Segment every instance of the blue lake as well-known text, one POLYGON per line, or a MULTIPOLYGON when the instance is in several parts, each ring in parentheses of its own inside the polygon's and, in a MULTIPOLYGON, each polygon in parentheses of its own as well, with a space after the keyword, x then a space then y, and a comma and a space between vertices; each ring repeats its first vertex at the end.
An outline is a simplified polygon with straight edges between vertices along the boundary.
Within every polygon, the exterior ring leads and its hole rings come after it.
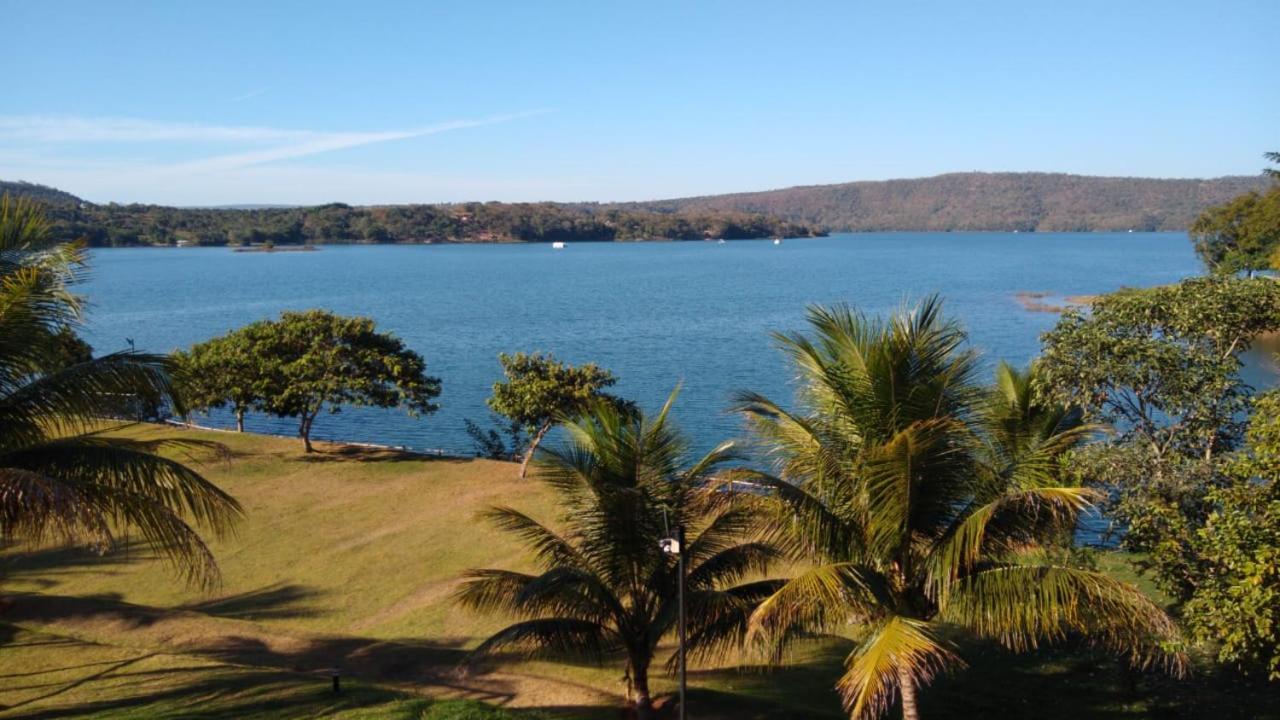
MULTIPOLYGON (((734 391, 748 388, 777 398, 790 398, 789 372, 768 333, 801 328, 806 304, 847 302, 869 313, 884 314, 934 291, 943 295, 948 313, 961 319, 988 364, 1004 359, 1023 364, 1038 352, 1038 336, 1057 320, 1053 313, 1026 311, 1014 296, 1024 290, 1075 296, 1171 282, 1200 272, 1187 237, 1177 233, 1056 234, 954 233, 873 233, 783 242, 576 244, 559 251, 547 245, 330 246, 308 253, 236 253, 226 249, 110 249, 93 251, 91 277, 83 287, 92 304, 84 334, 98 352, 124 349, 130 337, 139 349, 166 353, 287 309, 319 308, 371 317, 426 357, 431 373, 444 380, 439 413, 417 420, 395 411, 353 409, 317 420, 315 436, 466 453, 473 448, 463 426, 466 418, 489 423, 484 401, 499 373, 496 355, 501 351, 545 350, 573 363, 595 361, 619 375, 618 393, 653 408, 679 383, 683 386, 676 417, 700 449, 741 434, 741 422, 724 411, 734 391)), ((251 430, 293 435, 293 421, 254 416, 246 423, 251 430)), ((215 414, 204 422, 227 426, 229 417, 215 414)))

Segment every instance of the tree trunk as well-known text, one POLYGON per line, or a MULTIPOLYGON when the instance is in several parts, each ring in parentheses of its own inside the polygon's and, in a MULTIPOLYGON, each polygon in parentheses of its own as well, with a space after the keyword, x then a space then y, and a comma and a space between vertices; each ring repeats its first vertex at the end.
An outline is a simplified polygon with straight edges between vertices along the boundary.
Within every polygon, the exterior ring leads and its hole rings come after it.
POLYGON ((526 478, 527 468, 538 446, 552 426, 551 421, 543 424, 533 436, 522 460, 519 475, 521 479, 526 478))
POLYGON ((633 663, 631 671, 635 695, 634 704, 635 716, 637 720, 652 720, 654 713, 651 695, 650 695, 647 672, 647 667, 633 663))
POLYGON ((313 447, 310 440, 310 436, 312 425, 316 414, 310 414, 304 411, 300 425, 299 433, 304 442, 304 452, 309 453, 313 452, 313 447))
POLYGON ((244 420, 245 410, 242 408, 238 408, 236 411, 236 422, 237 432, 244 433, 244 420))
POLYGON ((904 670, 899 670, 898 676, 902 707, 902 714, 903 720, 919 720, 919 715, 917 703, 917 689, 909 673, 904 670))

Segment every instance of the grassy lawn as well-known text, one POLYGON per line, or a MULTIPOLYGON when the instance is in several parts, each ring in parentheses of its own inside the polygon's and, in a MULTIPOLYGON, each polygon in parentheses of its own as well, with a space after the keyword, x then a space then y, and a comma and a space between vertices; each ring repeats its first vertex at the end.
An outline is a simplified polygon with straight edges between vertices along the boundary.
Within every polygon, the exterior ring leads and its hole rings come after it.
MULTIPOLYGON (((475 460, 425 459, 387 451, 320 445, 320 453, 306 457, 295 440, 134 425, 119 432, 140 436, 179 435, 223 442, 231 456, 196 458, 206 475, 245 504, 246 516, 235 535, 212 543, 224 574, 220 588, 205 593, 183 584, 167 566, 133 547, 100 558, 81 550, 9 548, 0 558, 0 717, 418 718, 445 720, 459 706, 430 703, 447 698, 481 701, 544 717, 616 718, 622 700, 621 669, 545 663, 498 663, 463 674, 457 665, 478 639, 502 623, 458 610, 448 600, 457 578, 467 567, 527 567, 529 557, 511 540, 474 521, 476 512, 489 504, 508 503, 538 518, 553 519, 554 499, 536 483, 519 480, 514 464, 475 460), (328 669, 342 668, 345 693, 335 697, 329 690, 328 669)), ((967 645, 961 651, 971 666, 923 693, 925 717, 1080 718, 1280 718, 1276 692, 1203 672, 1187 680, 1130 676, 1113 659, 1069 648, 1014 658, 995 647, 967 645)), ((832 686, 849 646, 841 641, 814 642, 783 669, 767 673, 751 668, 693 668, 690 715, 723 718, 842 717, 832 686)), ((1105 558, 1109 571, 1130 573, 1121 559, 1105 558)), ((669 679, 661 679, 657 691, 672 691, 669 679)))

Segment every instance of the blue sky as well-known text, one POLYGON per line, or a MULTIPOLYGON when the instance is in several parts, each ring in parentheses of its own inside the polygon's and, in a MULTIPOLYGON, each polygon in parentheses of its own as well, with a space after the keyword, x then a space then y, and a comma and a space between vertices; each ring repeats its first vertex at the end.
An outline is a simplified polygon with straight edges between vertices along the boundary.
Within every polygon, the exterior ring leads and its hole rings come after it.
POLYGON ((0 114, 0 177, 53 184, 93 200, 176 204, 458 201, 462 200, 632 200, 965 171, 1039 170, 1108 175, 1194 177, 1257 173, 1265 150, 1280 150, 1280 47, 1271 36, 1280 24, 1280 1, 1150 2, 618 2, 74 2, 1 0, 6 29, 0 114))

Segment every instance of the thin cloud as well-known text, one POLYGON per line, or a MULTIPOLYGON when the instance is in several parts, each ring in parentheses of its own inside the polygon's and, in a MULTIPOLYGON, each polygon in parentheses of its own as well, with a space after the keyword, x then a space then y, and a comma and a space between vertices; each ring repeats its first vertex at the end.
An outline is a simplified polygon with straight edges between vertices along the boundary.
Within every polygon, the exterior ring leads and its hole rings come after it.
POLYGON ((231 126, 162 122, 130 118, 88 118, 32 115, 24 116, 0 116, 0 146, 7 142, 19 142, 29 153, 31 146, 94 143, 138 144, 172 142, 214 143, 269 146, 193 160, 152 166, 152 171, 158 174, 199 173, 225 171, 378 143, 416 138, 456 130, 504 123, 549 112, 545 109, 480 118, 455 120, 412 129, 370 132, 332 132, 247 126, 231 126))
POLYGON ((180 141, 213 142, 253 142, 298 140, 324 134, 310 131, 247 126, 225 126, 190 123, 159 122, 132 118, 99 117, 95 118, 31 115, 0 116, 0 140, 11 140, 40 143, 90 143, 95 142, 138 143, 180 141))
POLYGON ((230 99, 230 102, 236 103, 245 101, 265 94, 268 90, 268 88, 261 88, 243 94, 230 99))
POLYGON ((545 113, 547 111, 532 111, 477 119, 452 121, 411 130, 401 131, 357 133, 334 133, 317 136, 294 144, 247 152, 222 155, 170 166, 166 169, 173 172, 190 173, 233 170, 254 165, 301 157, 377 143, 422 137, 455 130, 499 124, 522 118, 545 113))

